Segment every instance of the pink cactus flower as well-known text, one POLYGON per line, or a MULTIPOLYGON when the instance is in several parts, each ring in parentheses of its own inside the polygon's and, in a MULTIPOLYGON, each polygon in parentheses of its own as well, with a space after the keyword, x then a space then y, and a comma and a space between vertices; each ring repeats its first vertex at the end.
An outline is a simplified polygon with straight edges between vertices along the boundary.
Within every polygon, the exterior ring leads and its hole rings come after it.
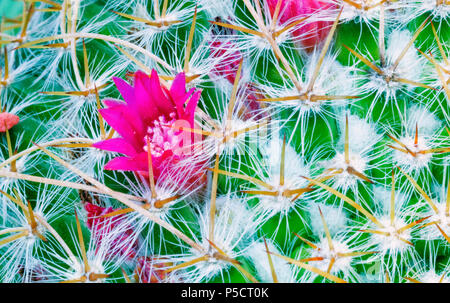
MULTIPOLYGON (((194 128, 194 115, 200 96, 201 91, 193 88, 186 93, 186 81, 184 73, 177 74, 169 90, 161 85, 157 72, 153 70, 150 77, 141 71, 136 72, 134 78, 134 87, 118 77, 113 79, 125 102, 114 100, 105 100, 106 108, 100 110, 102 116, 105 120, 121 137, 95 143, 93 146, 103 150, 116 152, 126 155, 122 157, 117 157, 108 162, 105 167, 106 170, 114 170, 133 171, 144 176, 148 176, 148 143, 151 150, 154 177, 157 181, 163 170, 177 165, 178 173, 183 174, 183 164, 179 162, 189 156, 184 152, 179 152, 187 147, 184 139, 187 135, 193 137, 189 131, 178 131, 172 127, 174 123, 183 122, 178 126, 194 128)), ((189 172, 192 182, 197 182, 204 174, 199 165, 198 174, 192 172, 192 165, 189 172)))
MULTIPOLYGON (((294 21, 304 17, 308 17, 320 11, 335 9, 335 5, 327 1, 315 0, 282 0, 280 11, 279 19, 282 24, 290 20, 294 21)), ((300 44, 308 51, 311 51, 317 45, 325 39, 333 22, 327 21, 311 21, 307 20, 304 25, 303 25, 293 32, 294 37, 305 37, 300 40, 300 44)), ((277 6, 278 0, 266 0, 272 15, 273 15, 277 6)))
MULTIPOLYGON (((105 208, 89 203, 85 203, 84 207, 87 212, 87 225, 99 243, 114 229, 123 222, 123 216, 119 215, 109 218, 101 217, 116 210, 111 207, 105 208)), ((123 231, 114 238, 112 250, 118 249, 118 252, 109 255, 108 257, 120 257, 124 256, 130 259, 134 258, 136 256, 137 248, 137 244, 133 236, 133 230, 131 227, 123 231)))
POLYGON ((19 123, 20 120, 19 117, 13 114, 5 112, 1 112, 0 115, 0 132, 5 132, 10 129, 14 126, 19 123))

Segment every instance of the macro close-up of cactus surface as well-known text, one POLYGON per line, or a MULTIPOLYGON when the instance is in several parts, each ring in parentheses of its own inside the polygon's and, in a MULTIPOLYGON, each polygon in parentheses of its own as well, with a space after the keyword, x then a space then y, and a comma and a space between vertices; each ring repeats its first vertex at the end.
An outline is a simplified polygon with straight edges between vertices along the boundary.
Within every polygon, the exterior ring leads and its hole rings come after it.
POLYGON ((450 1, 444 0, 4 0, 0 0, 0 283, 449 283, 450 279, 450 1))

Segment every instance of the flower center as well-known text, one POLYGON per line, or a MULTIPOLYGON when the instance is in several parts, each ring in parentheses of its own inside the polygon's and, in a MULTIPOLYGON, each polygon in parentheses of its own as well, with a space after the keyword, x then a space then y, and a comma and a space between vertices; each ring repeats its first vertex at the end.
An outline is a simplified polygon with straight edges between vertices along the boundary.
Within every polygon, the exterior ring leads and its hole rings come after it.
POLYGON ((148 141, 151 149, 152 156, 160 157, 167 151, 172 151, 177 148, 180 148, 180 142, 182 141, 182 137, 174 131, 171 127, 175 122, 175 113, 171 113, 170 116, 171 120, 169 122, 164 116, 160 116, 158 120, 154 120, 153 127, 149 126, 147 130, 147 134, 144 138, 144 143, 143 148, 147 153, 148 149, 148 141))

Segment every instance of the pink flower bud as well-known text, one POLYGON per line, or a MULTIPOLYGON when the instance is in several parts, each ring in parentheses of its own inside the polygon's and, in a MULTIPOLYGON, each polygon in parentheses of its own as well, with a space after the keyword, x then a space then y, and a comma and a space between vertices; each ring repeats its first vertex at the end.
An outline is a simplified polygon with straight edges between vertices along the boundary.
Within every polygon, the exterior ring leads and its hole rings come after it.
MULTIPOLYGON (((280 23, 294 22, 300 18, 308 17, 323 10, 331 10, 335 8, 333 4, 318 0, 281 0, 281 3, 279 15, 279 19, 280 23)), ((327 21, 312 21, 308 19, 298 29, 293 32, 293 36, 297 38, 301 37, 300 44, 308 51, 310 51, 317 45, 325 39, 333 22, 327 21)), ((273 17, 277 4, 279 0, 266 0, 273 17)))
POLYGON ((243 56, 238 50, 231 51, 235 45, 230 41, 221 41, 217 40, 210 43, 210 47, 212 51, 212 56, 216 57, 220 57, 226 54, 226 53, 230 53, 229 57, 225 60, 219 64, 214 67, 213 73, 226 79, 232 84, 234 83, 237 71, 241 60, 242 60, 243 56))
POLYGON ((10 129, 14 126, 19 123, 20 120, 19 117, 13 114, 5 112, 1 112, 0 115, 0 132, 5 132, 10 129))
MULTIPOLYGON (((84 207, 87 212, 87 225, 88 227, 99 242, 98 245, 103 241, 105 236, 120 225, 123 219, 122 215, 115 216, 115 219, 101 217, 116 210, 111 207, 105 208, 89 203, 85 203, 84 207)), ((131 227, 123 231, 114 238, 114 246, 120 248, 118 252, 121 256, 125 256, 129 259, 135 258, 137 250, 137 245, 133 237, 134 230, 131 227)), ((108 254, 108 258, 113 256, 108 254)))

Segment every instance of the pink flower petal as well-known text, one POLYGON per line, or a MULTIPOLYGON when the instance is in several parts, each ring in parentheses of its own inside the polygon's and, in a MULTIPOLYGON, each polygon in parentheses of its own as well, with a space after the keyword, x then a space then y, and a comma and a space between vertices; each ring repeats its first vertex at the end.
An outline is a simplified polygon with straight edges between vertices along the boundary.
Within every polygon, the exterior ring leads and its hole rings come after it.
MULTIPOLYGON (((310 16, 318 12, 334 9, 337 7, 332 3, 320 0, 282 0, 280 15, 279 19, 281 23, 289 22, 293 22, 297 19, 310 16)), ((306 20, 298 29, 293 32, 293 36, 301 38, 300 43, 309 51, 313 50, 315 46, 322 42, 326 37, 330 29, 332 22, 324 21, 312 21, 306 20)), ((272 16, 274 13, 278 0, 267 0, 272 16)))
POLYGON ((192 95, 185 109, 185 117, 182 117, 187 120, 191 125, 192 126, 194 122, 194 116, 196 108, 198 104, 200 98, 201 92, 202 91, 198 90, 192 95))
POLYGON ((137 154, 137 152, 134 147, 130 144, 125 139, 121 138, 114 138, 112 139, 106 140, 94 143, 93 147, 103 150, 121 153, 126 155, 129 156, 133 156, 137 154))
POLYGON ((150 85, 151 97, 152 97, 155 104, 158 108, 161 114, 165 116, 167 118, 169 118, 171 113, 175 112, 175 108, 174 107, 175 105, 170 98, 167 98, 162 89, 161 86, 158 74, 155 70, 152 70, 152 73, 150 79, 150 85))
POLYGON ((106 164, 105 167, 106 170, 111 170, 134 171, 148 171, 147 153, 144 152, 139 154, 132 158, 124 157, 118 157, 113 159, 106 164))
POLYGON ((149 93, 148 89, 146 86, 147 83, 149 83, 149 76, 142 72, 137 71, 135 75, 135 81, 134 86, 136 101, 136 107, 142 120, 145 125, 149 125, 161 115, 160 111, 154 103, 153 99, 149 93))
POLYGON ((138 116, 137 116, 124 105, 118 105, 113 107, 99 110, 105 121, 114 129, 126 140, 136 148, 142 145, 141 139, 144 135, 144 130, 141 122, 138 116))
POLYGON ((116 86, 126 103, 132 105, 135 103, 134 88, 124 80, 120 78, 114 77, 113 76, 113 80, 116 86))
POLYGON ((112 107, 117 106, 126 105, 126 103, 120 100, 112 99, 104 99, 103 102, 107 107, 112 107))
MULTIPOLYGON (((179 73, 175 78, 172 83, 170 90, 170 94, 172 98, 176 103, 178 99, 182 99, 185 97, 186 91, 186 81, 185 74, 183 73, 179 73)), ((178 102, 176 105, 179 106, 178 102)))

